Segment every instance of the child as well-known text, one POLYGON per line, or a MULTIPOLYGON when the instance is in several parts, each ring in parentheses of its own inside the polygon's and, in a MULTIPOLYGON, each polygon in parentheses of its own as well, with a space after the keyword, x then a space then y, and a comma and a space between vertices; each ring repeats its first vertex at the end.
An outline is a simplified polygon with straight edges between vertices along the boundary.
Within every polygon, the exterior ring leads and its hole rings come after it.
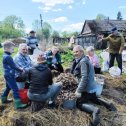
POLYGON ((26 104, 22 104, 20 98, 19 94, 18 89, 15 78, 15 70, 22 72, 23 72, 23 69, 21 68, 16 67, 15 63, 14 63, 12 58, 11 55, 14 51, 14 43, 13 43, 9 41, 8 41, 4 43, 3 44, 4 51, 3 58, 3 64, 4 72, 4 76, 6 83, 6 87, 1 97, 1 102, 4 103, 8 103, 10 102, 7 98, 10 91, 11 90, 12 90, 14 98, 15 104, 16 109, 21 108, 27 107, 26 106, 26 104))
POLYGON ((94 48, 91 46, 90 46, 86 49, 87 53, 87 54, 94 67, 95 73, 96 74, 100 74, 101 72, 101 70, 98 56, 94 53, 94 48))

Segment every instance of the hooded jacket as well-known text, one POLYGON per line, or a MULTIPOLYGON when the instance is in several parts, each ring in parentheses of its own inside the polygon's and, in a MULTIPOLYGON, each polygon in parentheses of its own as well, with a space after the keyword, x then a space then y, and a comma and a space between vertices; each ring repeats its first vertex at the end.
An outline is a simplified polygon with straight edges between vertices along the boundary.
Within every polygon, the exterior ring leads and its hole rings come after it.
POLYGON ((31 83, 29 88, 29 92, 31 93, 38 94, 46 93, 48 90, 48 86, 52 84, 53 80, 52 82, 52 74, 50 70, 45 63, 40 63, 42 64, 38 64, 32 68, 31 68, 29 72, 30 72, 31 83))

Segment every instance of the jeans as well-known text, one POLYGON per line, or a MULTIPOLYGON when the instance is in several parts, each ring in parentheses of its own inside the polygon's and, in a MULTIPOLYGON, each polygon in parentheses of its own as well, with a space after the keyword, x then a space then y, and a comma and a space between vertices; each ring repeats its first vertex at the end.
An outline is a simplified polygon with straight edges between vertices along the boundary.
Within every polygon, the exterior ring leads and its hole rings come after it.
POLYGON ((16 82, 15 77, 11 76, 5 76, 6 83, 6 87, 2 95, 2 97, 7 97, 10 91, 11 90, 12 90, 14 98, 15 99, 20 99, 18 88, 16 82))
POLYGON ((109 56, 110 60, 109 63, 109 67, 110 69, 113 65, 114 67, 114 63, 115 57, 118 64, 118 66, 120 69, 122 73, 122 54, 114 54, 110 53, 109 56))
POLYGON ((30 100, 36 101, 40 101, 45 102, 46 100, 50 100, 54 102, 56 99, 61 90, 62 86, 61 84, 57 83, 55 84, 53 84, 49 86, 48 91, 48 92, 44 94, 45 93, 40 94, 30 93, 28 90, 28 96, 30 100))

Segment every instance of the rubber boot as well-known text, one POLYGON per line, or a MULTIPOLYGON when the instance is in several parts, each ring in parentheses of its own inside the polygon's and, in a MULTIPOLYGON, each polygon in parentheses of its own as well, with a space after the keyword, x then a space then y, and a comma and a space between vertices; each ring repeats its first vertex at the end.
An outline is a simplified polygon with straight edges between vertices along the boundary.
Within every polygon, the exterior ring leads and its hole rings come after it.
POLYGON ((26 108, 27 104, 22 104, 22 103, 20 99, 16 99, 15 102, 15 108, 17 109, 26 108))
POLYGON ((7 97, 1 97, 1 102, 2 104, 7 103, 9 103, 13 101, 12 99, 7 99, 7 97))
POLYGON ((82 104, 81 109, 81 110, 86 112, 90 114, 92 114, 93 119, 92 126, 97 126, 100 122, 100 116, 99 118, 100 109, 90 104, 82 104))
POLYGON ((108 102, 110 101, 105 100, 102 98, 98 98, 98 100, 100 104, 105 106, 105 107, 111 111, 117 111, 117 110, 113 103, 108 102))

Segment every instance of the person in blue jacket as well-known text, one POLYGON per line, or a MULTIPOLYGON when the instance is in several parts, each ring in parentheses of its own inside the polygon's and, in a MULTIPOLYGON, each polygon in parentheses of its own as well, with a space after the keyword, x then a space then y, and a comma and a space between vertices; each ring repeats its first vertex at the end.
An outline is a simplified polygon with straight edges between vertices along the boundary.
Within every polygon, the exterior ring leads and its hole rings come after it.
POLYGON ((64 71, 63 68, 61 60, 61 56, 57 48, 55 47, 53 47, 52 50, 48 51, 46 55, 47 57, 47 61, 48 67, 52 70, 56 70, 61 73, 64 71))
POLYGON ((32 30, 31 32, 30 30, 30 35, 27 39, 26 42, 28 47, 28 51, 30 55, 32 55, 34 51, 34 48, 35 50, 38 46, 38 40, 36 36, 35 35, 36 32, 32 30))
POLYGON ((27 107, 26 106, 26 104, 22 104, 19 93, 18 88, 16 83, 15 74, 15 70, 22 72, 23 72, 23 69, 18 67, 16 67, 15 63, 14 63, 12 58, 11 55, 14 51, 14 43, 13 43, 9 41, 5 42, 4 41, 3 46, 4 50, 3 59, 4 77, 6 82, 6 87, 1 96, 1 102, 4 103, 8 103, 12 101, 11 99, 11 101, 8 99, 7 98, 10 91, 11 89, 13 94, 13 95, 16 109, 21 108, 27 107))

